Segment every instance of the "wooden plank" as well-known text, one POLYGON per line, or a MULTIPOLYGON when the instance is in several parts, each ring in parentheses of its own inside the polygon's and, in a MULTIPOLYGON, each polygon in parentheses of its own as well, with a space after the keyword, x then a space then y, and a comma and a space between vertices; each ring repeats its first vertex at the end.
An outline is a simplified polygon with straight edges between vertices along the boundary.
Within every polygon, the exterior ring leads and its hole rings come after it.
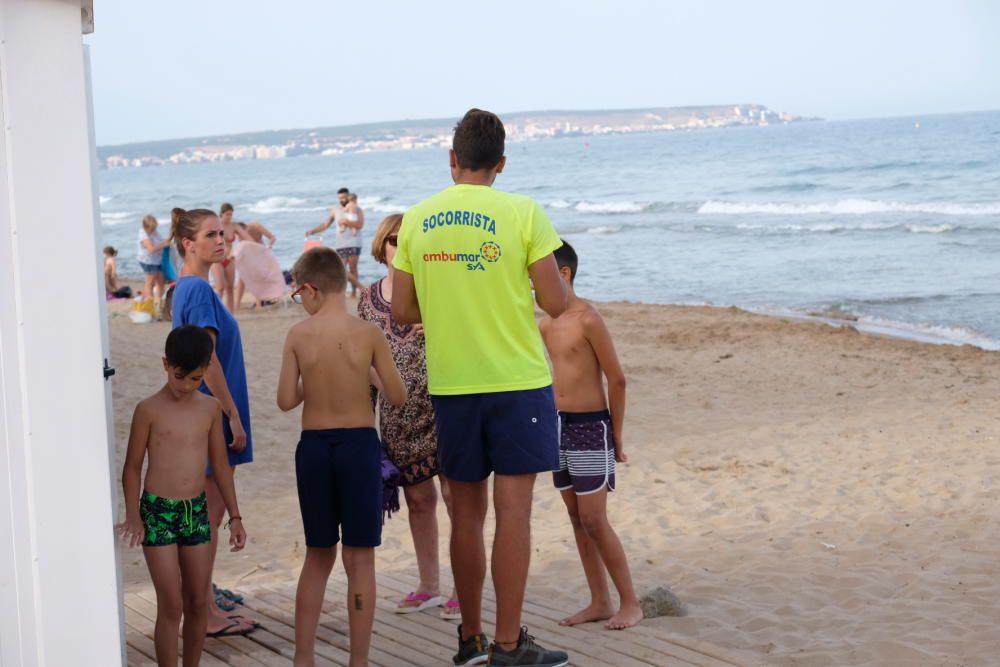
MULTIPOLYGON (((440 634, 436 642, 427 637, 426 629, 418 624, 407 623, 406 619, 413 615, 402 617, 391 612, 391 606, 379 598, 377 605, 373 642, 381 642, 391 640, 390 646, 383 646, 384 650, 395 653, 404 659, 416 660, 418 665, 423 664, 429 658, 450 659, 455 647, 454 635, 440 634)), ((347 620, 324 613, 320 624, 342 634, 347 633, 347 620)), ((283 597, 289 602, 293 601, 294 591, 271 587, 275 595, 283 597)), ((332 586, 327 589, 334 595, 341 595, 343 591, 332 586)))
MULTIPOLYGON (((203 650, 202 662, 208 664, 206 656, 214 657, 222 664, 237 667, 261 667, 262 663, 217 638, 206 638, 203 650)), ((151 600, 139 594, 132 594, 127 604, 134 611, 155 624, 156 612, 155 600, 151 600)), ((224 638, 228 641, 235 642, 236 638, 224 638)))
MULTIPOLYGON (((600 649, 589 650, 584 646, 573 645, 571 651, 567 646, 566 650, 571 653, 571 663, 576 667, 604 667, 608 665, 614 665, 618 667, 626 667, 624 663, 619 665, 618 657, 600 649)), ((411 583, 400 583, 392 577, 383 573, 379 575, 384 587, 391 589, 399 595, 414 589, 411 583)), ((492 635, 495 622, 495 614, 484 604, 482 614, 484 629, 488 634, 492 635)), ((415 620, 428 626, 436 624, 452 624, 452 622, 427 616, 415 620)), ((450 646, 455 647, 455 639, 453 635, 450 646)), ((565 648, 561 645, 557 647, 553 644, 552 648, 565 648)), ((425 615, 419 614, 415 614, 411 616, 419 617, 425 615)), ((649 667, 645 663, 639 667, 649 667)))
MULTIPOLYGON (((149 639, 150 646, 152 646, 155 627, 155 606, 152 619, 143 612, 143 601, 134 594, 126 594, 125 598, 126 616, 126 624, 130 625, 149 639), (131 615, 127 612, 131 610, 131 615)), ((201 664, 205 667, 223 667, 227 664, 215 656, 202 651, 201 664)), ((179 637, 178 642, 179 653, 183 655, 183 642, 179 637)), ((154 656, 156 651, 151 649, 154 656)))
POLYGON ((131 645, 127 645, 126 648, 127 663, 128 667, 157 667, 155 660, 152 659, 144 655, 131 645))
MULTIPOLYGON (((379 631, 381 620, 377 611, 371 646, 369 653, 370 660, 385 667, 418 667, 426 662, 427 656, 420 656, 410 640, 419 641, 419 637, 407 638, 401 642, 398 636, 394 637, 379 631)), ((316 637, 333 645, 349 650, 349 626, 345 615, 329 613, 337 608, 328 604, 321 613, 316 637)), ((294 622, 294 591, 278 587, 260 586, 256 591, 257 596, 287 614, 290 621, 294 622)))
MULTIPOLYGON (((268 633, 259 637, 251 636, 256 641, 260 641, 268 646, 273 650, 289 657, 294 657, 294 618, 275 607, 257 595, 246 593, 244 597, 244 606, 252 610, 259 616, 258 620, 263 624, 268 633)), ((338 647, 317 639, 314 653, 317 657, 317 665, 347 665, 349 661, 349 653, 338 647)))
MULTIPOLYGON (((247 635, 247 639, 287 659, 289 663, 294 659, 294 645, 283 636, 267 628, 261 627, 251 635, 247 635)), ((318 667, 333 667, 344 663, 338 663, 331 660, 317 652, 315 656, 315 662, 318 667)))
MULTIPOLYGON (((396 629, 424 639, 445 649, 452 653, 457 649, 457 640, 453 624, 436 618, 429 614, 423 613, 417 613, 401 615, 394 613, 395 603, 387 599, 382 595, 378 595, 376 603, 382 618, 392 627, 396 629)), ((328 585, 328 590, 334 595, 344 595, 346 588, 345 584, 337 582, 328 585)))
MULTIPOLYGON (((578 661, 579 653, 618 667, 662 667, 673 664, 682 665, 700 664, 631 643, 613 636, 611 631, 601 632, 599 636, 589 629, 563 627, 551 619, 534 613, 528 602, 522 609, 522 618, 524 622, 552 637, 553 648, 561 648, 571 653, 571 659, 578 661), (665 661, 664 658, 672 658, 673 662, 665 661)), ((492 591, 484 588, 482 615, 484 619, 495 622, 495 597, 492 591)), ((400 591, 414 584, 404 573, 401 580, 396 576, 383 573, 382 578, 386 585, 393 583, 400 591)))
MULTIPOLYGON (((570 628, 557 625, 566 612, 545 599, 528 599, 522 611, 525 622, 545 635, 543 641, 569 650, 573 667, 596 667, 606 665, 618 667, 686 667, 692 665, 715 667, 758 664, 756 660, 730 653, 647 622, 624 632, 609 631, 598 625, 570 628)), ((370 664, 380 667, 421 667, 425 665, 448 664, 456 648, 455 623, 439 618, 436 610, 403 615, 394 613, 396 598, 412 591, 417 581, 407 572, 379 573, 370 664)), ((237 667, 288 667, 294 654, 294 585, 261 585, 245 597, 246 606, 264 626, 248 636, 207 640, 202 662, 207 667, 230 665, 237 667)), ((347 665, 349 658, 349 638, 346 612, 340 601, 346 594, 346 581, 336 576, 327 584, 328 598, 320 617, 316 648, 317 666, 324 667, 347 665)), ((152 638, 156 609, 152 591, 126 595, 126 642, 129 667, 152 667, 155 663, 152 638)), ((495 594, 488 585, 483 592, 483 624, 495 624, 495 594)))
MULTIPOLYGON (((141 621, 136 621, 142 628, 136 627, 127 621, 126 626, 126 644, 133 647, 141 654, 149 659, 155 665, 155 646, 152 637, 152 629, 150 628, 147 635, 145 624, 141 621)), ((212 667, 225 667, 225 663, 212 656, 206 655, 203 651, 201 664, 212 667)), ((178 639, 178 654, 183 656, 183 641, 178 639)))
MULTIPOLYGON (((256 642, 250 640, 248 636, 230 636, 228 637, 210 638, 206 639, 206 649, 230 665, 247 665, 248 667, 264 665, 270 667, 288 667, 291 660, 276 653, 256 642), (238 656, 231 660, 219 655, 224 649, 218 648, 219 643, 241 653, 254 661, 250 662, 238 656)), ((140 591, 137 596, 151 605, 155 615, 155 594, 151 591, 140 591)), ((233 612, 234 615, 238 614, 238 610, 233 612)))
MULTIPOLYGON (((621 637, 610 636, 610 641, 614 643, 625 639, 663 652, 680 660, 710 667, 759 664, 756 660, 749 656, 735 655, 720 648, 652 625, 647 622, 629 629, 621 637), (638 640, 633 634, 643 635, 638 640)), ((558 621, 565 616, 565 610, 553 608, 545 603, 544 598, 526 600, 524 606, 525 611, 549 620, 557 624, 556 631, 574 630, 558 625, 558 621)), ((384 575, 395 579, 404 586, 413 585, 416 581, 407 573, 398 572, 384 575)), ((484 590, 484 599, 495 603, 495 594, 488 582, 484 590)), ((599 633, 611 635, 619 635, 620 631, 608 631, 598 624, 590 624, 589 628, 600 628, 599 633)), ((584 631, 587 626, 576 628, 584 631)))
MULTIPOLYGON (((330 613, 333 609, 333 605, 327 605, 326 609, 321 612, 319 625, 317 629, 317 639, 349 653, 349 631, 346 615, 341 620, 330 613)), ((281 613, 284 624, 294 627, 294 600, 267 587, 260 587, 255 592, 255 597, 271 606, 274 613, 281 613)), ((373 633, 372 642, 369 652, 369 660, 384 667, 414 667, 414 663, 407 661, 394 653, 385 651, 376 641, 378 637, 373 633)), ((404 655, 413 654, 403 650, 404 655)))
POLYGON ((126 644, 131 647, 138 653, 155 664, 155 647, 152 639, 141 632, 126 621, 125 630, 126 640, 126 644))

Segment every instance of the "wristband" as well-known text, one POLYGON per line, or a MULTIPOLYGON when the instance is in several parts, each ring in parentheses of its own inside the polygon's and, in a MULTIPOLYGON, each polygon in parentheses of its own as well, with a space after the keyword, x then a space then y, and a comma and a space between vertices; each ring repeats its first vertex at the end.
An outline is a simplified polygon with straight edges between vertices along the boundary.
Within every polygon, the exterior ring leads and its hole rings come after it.
POLYGON ((225 527, 228 529, 230 528, 230 525, 233 520, 242 520, 242 517, 238 515, 234 516, 230 516, 229 520, 227 522, 225 527))

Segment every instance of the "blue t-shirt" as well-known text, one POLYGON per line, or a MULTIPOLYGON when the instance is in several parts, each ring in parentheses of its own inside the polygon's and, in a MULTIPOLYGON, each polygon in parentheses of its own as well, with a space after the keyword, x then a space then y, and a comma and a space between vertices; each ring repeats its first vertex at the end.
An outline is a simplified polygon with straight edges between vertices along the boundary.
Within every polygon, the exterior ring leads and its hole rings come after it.
MULTIPOLYGON (((236 320, 226 308, 208 282, 197 276, 187 276, 181 278, 175 285, 172 306, 172 324, 174 328, 188 324, 213 329, 216 333, 216 353, 224 373, 228 387, 246 433, 246 449, 239 453, 227 448, 230 465, 236 465, 253 461, 253 457, 249 399, 241 336, 236 320)), ((223 414, 223 427, 225 440, 228 445, 233 439, 228 417, 223 414)), ((206 384, 199 388, 204 394, 212 395, 206 384)))

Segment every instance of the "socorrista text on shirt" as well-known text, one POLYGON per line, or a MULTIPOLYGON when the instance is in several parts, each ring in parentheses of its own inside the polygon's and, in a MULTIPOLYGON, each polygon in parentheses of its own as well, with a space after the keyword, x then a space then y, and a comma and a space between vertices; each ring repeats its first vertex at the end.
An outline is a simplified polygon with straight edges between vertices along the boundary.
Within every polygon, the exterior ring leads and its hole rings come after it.
POLYGON ((527 267, 553 252, 562 244, 543 208, 532 199, 483 186, 460 184, 446 189, 411 208, 403 218, 394 267, 413 275, 427 342, 428 387, 431 394, 448 395, 536 389, 551 384, 551 377, 534 317, 534 303, 527 267))
POLYGON ((464 210, 466 211, 450 211, 438 212, 425 218, 422 223, 423 232, 427 233, 438 228, 455 225, 471 226, 485 231, 491 234, 496 234, 496 221, 487 215, 480 212, 464 210))

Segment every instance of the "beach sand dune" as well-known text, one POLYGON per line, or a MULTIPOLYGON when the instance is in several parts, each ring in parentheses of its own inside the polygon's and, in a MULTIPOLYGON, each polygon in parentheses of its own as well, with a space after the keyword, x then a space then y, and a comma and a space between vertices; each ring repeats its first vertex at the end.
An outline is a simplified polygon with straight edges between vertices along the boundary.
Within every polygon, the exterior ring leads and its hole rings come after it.
MULTIPOLYGON (((754 656, 770 665, 988 664, 1000 653, 998 489, 1000 480, 1000 355, 969 347, 936 346, 858 333, 853 329, 753 315, 740 310, 608 303, 599 305, 616 340, 629 381, 629 410, 624 439, 632 462, 621 468, 609 511, 628 552, 639 593, 667 584, 686 605, 687 617, 646 620, 646 625, 754 656)), ((228 587, 295 578, 304 552, 292 461, 298 433, 298 413, 282 414, 273 404, 284 332, 302 312, 296 306, 240 316, 251 392, 256 461, 238 472, 237 483, 250 542, 244 553, 220 555, 217 579, 228 587)), ((530 595, 563 603, 568 613, 586 603, 586 588, 561 500, 546 475, 536 483, 530 595)), ((122 304, 110 306, 119 471, 133 405, 162 384, 161 355, 168 324, 132 325, 122 304)), ((386 571, 413 571, 415 566, 404 514, 387 523, 378 563, 386 571)), ((140 551, 122 552, 127 589, 149 587, 140 551)))

